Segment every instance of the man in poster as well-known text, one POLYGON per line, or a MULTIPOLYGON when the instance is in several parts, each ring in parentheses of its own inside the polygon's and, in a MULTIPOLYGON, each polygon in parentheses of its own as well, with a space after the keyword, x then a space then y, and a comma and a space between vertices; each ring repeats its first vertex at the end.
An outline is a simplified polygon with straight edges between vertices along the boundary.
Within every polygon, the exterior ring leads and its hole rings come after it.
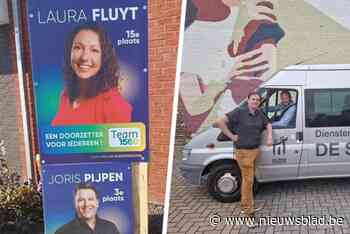
POLYGON ((74 194, 74 204, 76 212, 76 218, 60 227, 55 233, 56 234, 113 234, 118 234, 120 233, 118 229, 115 224, 109 221, 102 219, 98 217, 97 212, 99 205, 99 196, 97 190, 92 185, 86 184, 79 184, 76 188, 74 194))

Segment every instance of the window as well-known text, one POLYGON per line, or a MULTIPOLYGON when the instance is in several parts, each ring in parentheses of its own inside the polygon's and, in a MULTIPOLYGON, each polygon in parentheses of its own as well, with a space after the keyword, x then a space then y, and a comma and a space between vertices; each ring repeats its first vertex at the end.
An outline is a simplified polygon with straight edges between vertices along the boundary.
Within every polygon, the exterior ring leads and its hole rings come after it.
POLYGON ((4 25, 0 25, 0 52, 1 56, 0 61, 0 75, 9 74, 13 73, 14 72, 14 68, 12 64, 13 55, 11 54, 10 41, 10 25, 8 24, 2 24, 4 25))
POLYGON ((1 0, 0 3, 0 25, 6 24, 10 24, 9 23, 8 5, 6 0, 1 0))
POLYGON ((342 126, 350 126, 350 89, 309 89, 305 91, 305 105, 306 127, 319 127, 342 126))
POLYGON ((291 89, 267 89, 267 94, 265 98, 262 103, 261 108, 267 116, 271 120, 273 129, 288 128, 295 128, 296 124, 297 99, 298 95, 297 90, 291 89))
POLYGON ((10 42, 10 28, 8 10, 7 0, 3 0, 1 1, 0 2, 0 56, 1 54, 0 61, 0 75, 13 73, 14 72, 14 68, 12 66, 12 60, 13 58, 11 53, 10 42))

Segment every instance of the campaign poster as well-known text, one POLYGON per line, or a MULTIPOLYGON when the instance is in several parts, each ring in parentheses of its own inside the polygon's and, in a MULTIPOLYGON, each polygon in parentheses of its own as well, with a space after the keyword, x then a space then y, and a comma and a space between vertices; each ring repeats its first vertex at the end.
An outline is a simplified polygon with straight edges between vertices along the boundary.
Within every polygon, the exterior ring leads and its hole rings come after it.
POLYGON ((74 1, 66 0, 55 1, 37 0, 29 0, 27 6, 27 15, 36 113, 40 152, 54 161, 62 157, 69 161, 74 155, 83 154, 87 157, 98 154, 104 155, 114 154, 114 158, 131 158, 137 160, 148 161, 148 69, 147 0, 123 0, 119 1, 109 0, 102 1, 90 0, 78 0, 74 1))
POLYGON ((133 233, 133 229, 134 225, 131 171, 131 163, 111 162, 107 163, 64 164, 47 164, 42 167, 43 183, 43 204, 44 210, 45 234, 90 233, 93 229, 97 233, 113 234, 120 233, 133 233))

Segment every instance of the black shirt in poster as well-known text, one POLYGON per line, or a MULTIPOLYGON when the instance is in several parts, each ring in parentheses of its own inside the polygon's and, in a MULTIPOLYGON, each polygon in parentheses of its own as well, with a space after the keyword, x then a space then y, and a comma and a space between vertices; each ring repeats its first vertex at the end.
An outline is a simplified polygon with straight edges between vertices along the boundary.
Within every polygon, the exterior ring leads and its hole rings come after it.
POLYGON ((116 226, 116 225, 109 221, 96 217, 96 222, 95 229, 93 230, 82 220, 77 217, 73 220, 59 228, 55 233, 56 234, 118 234, 120 233, 116 226))

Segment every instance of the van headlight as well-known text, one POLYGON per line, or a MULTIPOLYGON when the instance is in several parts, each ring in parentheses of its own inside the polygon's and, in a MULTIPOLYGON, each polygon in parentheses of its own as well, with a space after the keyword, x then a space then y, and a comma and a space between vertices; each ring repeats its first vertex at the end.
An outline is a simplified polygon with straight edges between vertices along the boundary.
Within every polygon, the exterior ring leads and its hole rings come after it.
POLYGON ((184 161, 188 160, 189 156, 190 158, 191 153, 191 149, 184 149, 182 152, 183 155, 182 160, 184 161))

